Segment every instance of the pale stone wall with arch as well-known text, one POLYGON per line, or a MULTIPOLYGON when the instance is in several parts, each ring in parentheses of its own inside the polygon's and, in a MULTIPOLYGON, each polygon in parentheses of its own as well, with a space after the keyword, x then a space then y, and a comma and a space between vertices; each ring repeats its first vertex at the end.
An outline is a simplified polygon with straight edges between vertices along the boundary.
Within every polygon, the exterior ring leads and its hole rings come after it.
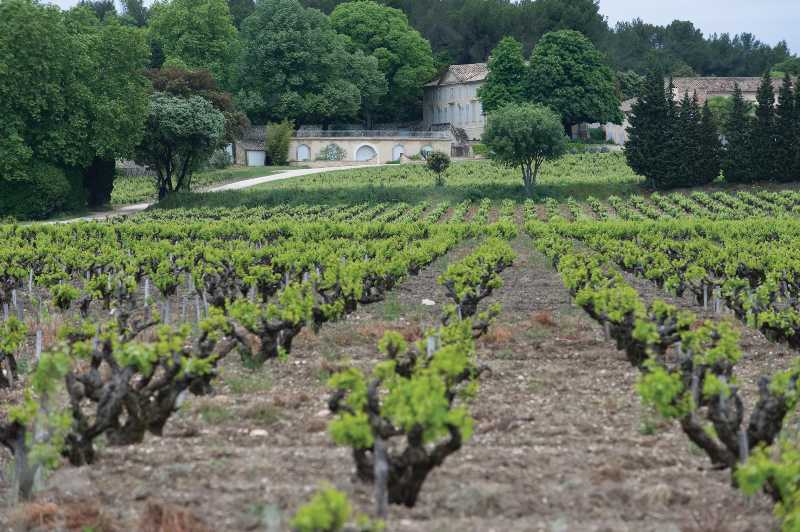
POLYGON ((396 159, 395 149, 398 145, 402 147, 404 160, 413 155, 419 155, 423 147, 429 146, 435 151, 440 151, 450 155, 451 140, 446 138, 406 137, 400 136, 378 137, 348 137, 326 136, 315 136, 293 137, 290 144, 289 153, 291 162, 303 163, 298 158, 298 148, 302 145, 308 146, 310 153, 310 159, 305 162, 314 163, 320 152, 328 144, 335 143, 345 150, 346 156, 342 162, 359 162, 365 164, 382 164, 396 159), (358 150, 365 146, 370 146, 375 152, 376 156, 368 161, 357 161, 358 150))

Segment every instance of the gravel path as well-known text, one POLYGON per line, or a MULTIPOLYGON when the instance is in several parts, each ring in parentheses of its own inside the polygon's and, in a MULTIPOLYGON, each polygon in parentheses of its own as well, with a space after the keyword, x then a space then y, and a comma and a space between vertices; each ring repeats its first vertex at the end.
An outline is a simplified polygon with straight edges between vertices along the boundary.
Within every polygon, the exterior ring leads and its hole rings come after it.
MULTIPOLYGON (((275 181, 334 171, 361 168, 365 165, 354 165, 352 166, 342 166, 318 168, 309 168, 284 171, 266 176, 251 178, 209 188, 204 192, 217 192, 244 189, 275 181)), ((117 216, 128 215, 143 211, 155 203, 149 202, 122 206, 111 210, 93 213, 85 216, 61 220, 51 221, 42 223, 71 223, 83 221, 102 220, 117 216)))

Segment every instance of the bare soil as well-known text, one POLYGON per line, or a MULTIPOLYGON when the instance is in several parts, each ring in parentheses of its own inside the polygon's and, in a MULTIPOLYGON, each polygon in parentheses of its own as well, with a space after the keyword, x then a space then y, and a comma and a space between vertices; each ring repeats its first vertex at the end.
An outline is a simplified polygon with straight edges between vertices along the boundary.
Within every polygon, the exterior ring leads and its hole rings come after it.
MULTIPOLYGON (((387 531, 584 531, 677 532, 768 531, 777 529, 769 501, 762 497, 746 498, 730 486, 729 473, 712 471, 705 455, 693 448, 677 426, 663 423, 640 405, 634 387, 638 375, 593 321, 572 303, 558 276, 525 236, 513 242, 519 256, 514 266, 504 272, 505 285, 487 300, 503 304, 502 316, 479 344, 479 356, 492 370, 482 375, 479 395, 471 407, 476 423, 473 438, 428 478, 415 509, 391 507, 387 531)), ((409 338, 417 338, 437 321, 445 295, 435 281, 448 262, 468 252, 469 243, 401 284, 384 302, 361 308, 342 322, 325 326, 318 335, 304 330, 287 361, 270 363, 258 371, 245 370, 236 357, 227 358, 215 396, 189 399, 168 424, 164 438, 148 437, 144 444, 123 448, 102 448, 96 465, 79 469, 66 467, 54 473, 36 503, 52 505, 65 516, 69 508, 98 509, 104 529, 145 530, 156 506, 190 513, 185 529, 222 531, 287 530, 290 517, 324 480, 347 492, 360 512, 371 512, 371 490, 356 480, 349 450, 335 446, 326 432, 328 422, 326 378, 348 362, 367 369, 380 359, 376 344, 386 329, 400 330, 409 338), (434 307, 422 304, 423 298, 435 301, 434 307)), ((783 350, 744 328, 746 356, 741 366, 746 386, 789 361, 783 350)), ((30 506, 0 519, 6 529, 14 522, 36 523, 30 506)), ((636 280, 646 297, 664 296, 649 284, 636 280)), ((57 528, 53 519, 41 522, 40 529, 57 528)))

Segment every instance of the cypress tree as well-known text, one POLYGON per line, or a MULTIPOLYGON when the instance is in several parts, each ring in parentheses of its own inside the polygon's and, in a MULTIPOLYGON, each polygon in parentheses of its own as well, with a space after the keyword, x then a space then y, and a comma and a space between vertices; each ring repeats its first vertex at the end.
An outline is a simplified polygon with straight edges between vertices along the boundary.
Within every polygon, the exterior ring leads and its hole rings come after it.
POLYGON ((722 168, 726 181, 734 183, 749 183, 755 180, 753 162, 751 158, 752 149, 751 145, 752 135, 752 119, 748 115, 747 106, 740 88, 737 83, 734 88, 733 103, 725 132, 726 142, 722 155, 722 168))
POLYGON ((776 166, 778 139, 775 123, 775 111, 774 107, 775 97, 772 80, 768 71, 763 77, 757 93, 756 119, 753 128, 751 143, 751 155, 753 168, 757 173, 756 180, 775 180, 778 172, 776 166))
POLYGON ((697 184, 703 185, 713 182, 720 174, 721 165, 722 147, 718 130, 715 120, 707 101, 702 106, 699 129, 699 143, 701 147, 697 164, 697 184))
POLYGON ((792 169, 792 180, 800 180, 800 78, 798 78, 796 82, 794 90, 795 102, 795 121, 792 127, 794 132, 793 159, 794 163, 792 169))
POLYGON ((797 135, 797 112, 791 77, 786 73, 781 87, 779 91, 775 122, 776 128, 776 141, 775 160, 776 178, 781 181, 791 181, 795 179, 794 168, 796 156, 795 152, 798 140, 797 135))
POLYGON ((698 142, 699 138, 699 121, 697 116, 699 108, 696 98, 690 98, 687 90, 684 95, 680 104, 675 110, 670 139, 667 143, 665 156, 670 162, 671 172, 663 178, 664 188, 684 187, 693 186, 695 177, 695 164, 700 158, 699 151, 701 147, 698 142))
POLYGON ((657 188, 661 181, 664 173, 661 163, 666 162, 664 158, 665 146, 672 133, 670 118, 672 97, 666 95, 663 74, 657 70, 653 70, 648 75, 641 96, 633 105, 629 121, 630 125, 628 129, 629 139, 625 146, 624 151, 628 163, 634 171, 648 179, 648 184, 653 188, 657 188))

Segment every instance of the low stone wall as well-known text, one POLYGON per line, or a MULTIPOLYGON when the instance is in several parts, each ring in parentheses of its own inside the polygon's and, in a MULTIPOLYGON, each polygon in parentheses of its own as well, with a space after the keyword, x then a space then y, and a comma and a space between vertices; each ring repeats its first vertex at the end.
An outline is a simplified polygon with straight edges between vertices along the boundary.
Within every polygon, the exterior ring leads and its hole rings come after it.
POLYGON ((346 137, 317 136, 313 137, 299 137, 292 138, 289 150, 290 161, 308 165, 319 163, 323 166, 330 166, 339 163, 343 165, 351 165, 355 163, 366 163, 381 164, 391 161, 401 159, 400 154, 404 155, 403 159, 420 154, 423 148, 443 152, 449 155, 451 142, 449 139, 416 137, 346 137), (335 144, 344 150, 344 158, 340 161, 317 161, 322 151, 330 144, 335 144))

